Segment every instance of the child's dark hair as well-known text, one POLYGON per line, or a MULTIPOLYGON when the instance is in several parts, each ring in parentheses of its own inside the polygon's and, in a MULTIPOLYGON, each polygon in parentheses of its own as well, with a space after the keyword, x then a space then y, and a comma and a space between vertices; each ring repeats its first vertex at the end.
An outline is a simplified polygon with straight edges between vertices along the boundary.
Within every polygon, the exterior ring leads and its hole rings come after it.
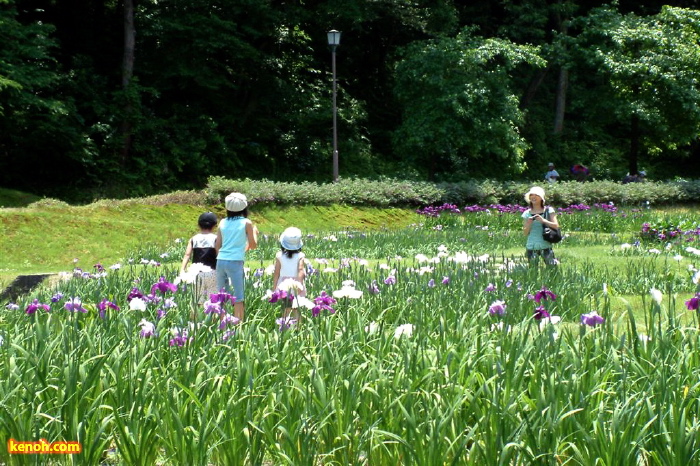
POLYGON ((247 218, 248 216, 248 212, 247 207, 240 211, 233 211, 227 210, 227 218, 243 217, 247 218))
POLYGON ((291 258, 295 255, 293 254, 300 253, 302 250, 302 248, 301 248, 294 250, 289 250, 285 248, 282 245, 281 249, 283 254, 287 256, 287 258, 291 258))
POLYGON ((214 228, 218 221, 217 216, 211 212, 207 212, 200 215, 198 219, 198 226, 202 229, 206 229, 210 230, 214 228))

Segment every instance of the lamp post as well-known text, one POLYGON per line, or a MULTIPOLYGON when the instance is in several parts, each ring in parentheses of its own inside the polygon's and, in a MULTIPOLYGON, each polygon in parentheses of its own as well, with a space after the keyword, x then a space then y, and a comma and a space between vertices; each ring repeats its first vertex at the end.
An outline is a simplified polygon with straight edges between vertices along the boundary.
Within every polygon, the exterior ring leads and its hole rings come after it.
POLYGON ((336 48, 340 42, 341 31, 332 30, 327 33, 328 43, 331 48, 332 54, 332 68, 333 90, 333 182, 337 182, 339 175, 339 164, 337 136, 337 92, 336 69, 336 48))

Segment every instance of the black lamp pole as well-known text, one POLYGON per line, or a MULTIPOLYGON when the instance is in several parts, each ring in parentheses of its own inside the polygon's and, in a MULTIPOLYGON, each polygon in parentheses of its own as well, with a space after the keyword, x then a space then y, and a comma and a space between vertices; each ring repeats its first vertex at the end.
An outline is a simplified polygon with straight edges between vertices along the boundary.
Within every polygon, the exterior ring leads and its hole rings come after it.
POLYGON ((337 182, 339 175, 339 160, 337 134, 337 91, 336 68, 336 48, 340 42, 341 31, 332 30, 327 33, 328 39, 328 43, 331 48, 332 54, 332 67, 333 89, 333 182, 337 182))

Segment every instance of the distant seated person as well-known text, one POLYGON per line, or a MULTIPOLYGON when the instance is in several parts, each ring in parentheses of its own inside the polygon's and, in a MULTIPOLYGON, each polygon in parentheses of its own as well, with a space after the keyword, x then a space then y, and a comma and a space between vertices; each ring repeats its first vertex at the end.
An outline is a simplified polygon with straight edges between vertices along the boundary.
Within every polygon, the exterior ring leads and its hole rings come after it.
POLYGON ((555 168, 554 164, 550 162, 548 165, 548 170, 544 178, 547 182, 552 183, 556 182, 558 180, 559 176, 558 172, 555 169, 555 168))
POLYGON ((633 182, 641 182, 645 181, 646 173, 645 171, 641 171, 638 173, 632 173, 634 174, 627 173, 625 177, 623 179, 622 183, 625 184, 633 182))
POLYGON ((573 178, 577 181, 582 182, 586 181, 589 175, 590 171, 586 166, 579 164, 574 164, 570 169, 573 178))

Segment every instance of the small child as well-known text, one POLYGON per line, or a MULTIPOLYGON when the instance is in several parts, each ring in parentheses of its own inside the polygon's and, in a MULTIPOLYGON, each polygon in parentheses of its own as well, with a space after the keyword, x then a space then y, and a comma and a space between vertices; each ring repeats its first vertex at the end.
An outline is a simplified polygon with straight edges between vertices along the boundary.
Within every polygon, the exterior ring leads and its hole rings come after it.
POLYGON ((183 259, 180 270, 181 275, 185 274, 191 257, 193 263, 190 271, 196 267, 198 271, 196 279, 197 288, 199 291, 198 303, 202 304, 208 299, 210 294, 217 293, 216 270, 216 255, 215 244, 217 236, 213 231, 218 221, 217 216, 211 212, 207 212, 200 215, 198 219, 198 225, 201 231, 189 240, 183 259))
MULTIPOLYGON (((303 245, 302 236, 302 232, 297 227, 288 227, 280 236, 281 251, 276 254, 273 282, 275 287, 275 291, 282 289, 285 291, 290 292, 296 297, 306 297, 306 291, 304 283, 306 275, 305 255, 301 250, 303 245)), ((285 317, 288 317, 293 310, 289 307, 285 312, 285 317)), ((298 311, 294 317, 298 319, 298 311)))

